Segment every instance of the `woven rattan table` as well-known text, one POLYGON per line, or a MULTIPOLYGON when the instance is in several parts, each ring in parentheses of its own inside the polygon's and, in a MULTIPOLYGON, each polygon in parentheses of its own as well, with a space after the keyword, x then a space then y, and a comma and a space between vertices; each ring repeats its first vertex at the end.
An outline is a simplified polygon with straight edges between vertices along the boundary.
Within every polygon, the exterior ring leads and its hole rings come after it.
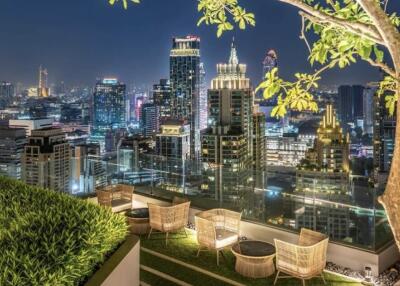
POLYGON ((148 208, 136 208, 138 209, 133 209, 127 212, 126 213, 127 220, 130 227, 130 231, 135 234, 144 234, 148 233, 150 229, 149 222, 149 212, 148 208))
POLYGON ((242 275, 247 277, 256 278, 260 278, 267 277, 273 274, 275 270, 273 259, 275 255, 275 247, 271 244, 261 241, 250 241, 242 241, 236 244, 232 248, 232 252, 236 257, 236 261, 235 270, 242 275))

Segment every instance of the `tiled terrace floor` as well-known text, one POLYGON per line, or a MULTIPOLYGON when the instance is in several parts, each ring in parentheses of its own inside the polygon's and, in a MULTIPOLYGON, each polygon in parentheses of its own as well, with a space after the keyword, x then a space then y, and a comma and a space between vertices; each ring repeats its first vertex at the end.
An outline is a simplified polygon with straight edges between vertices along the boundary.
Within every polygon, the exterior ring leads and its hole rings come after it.
MULTIPOLYGON (((213 286, 234 285, 245 285, 264 286, 273 284, 274 275, 267 279, 250 279, 242 276, 235 272, 234 267, 235 259, 230 250, 225 250, 224 255, 225 259, 220 258, 220 266, 216 266, 216 259, 215 252, 202 252, 199 258, 196 257, 197 249, 197 243, 194 235, 192 232, 187 239, 184 234, 171 235, 167 246, 165 246, 165 234, 154 233, 149 240, 145 235, 141 239, 141 280, 143 285, 160 285, 164 286, 175 285, 213 286)), ((330 286, 357 286, 363 284, 329 273, 325 273, 325 278, 330 286)), ((276 286, 296 285, 301 286, 301 281, 294 279, 279 279, 276 286)), ((306 285, 310 286, 323 285, 322 279, 315 278, 306 282, 306 285)))

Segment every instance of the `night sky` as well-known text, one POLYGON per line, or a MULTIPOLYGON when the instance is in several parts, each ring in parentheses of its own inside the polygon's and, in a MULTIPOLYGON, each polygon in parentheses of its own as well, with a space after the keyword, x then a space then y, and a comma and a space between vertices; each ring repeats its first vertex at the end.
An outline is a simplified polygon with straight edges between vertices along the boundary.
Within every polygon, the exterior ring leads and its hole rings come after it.
MULTIPOLYGON (((295 71, 309 71, 309 65, 306 60, 307 54, 305 44, 299 39, 300 21, 295 8, 272 0, 256 0, 242 1, 247 8, 255 12, 257 24, 255 28, 227 33, 220 39, 216 39, 215 26, 196 26, 198 15, 195 0, 142 0, 141 5, 133 5, 126 11, 120 6, 109 6, 106 0, 1 0, 0 13, 0 80, 33 84, 37 83, 37 69, 40 64, 48 68, 50 82, 64 81, 68 84, 93 84, 96 78, 106 76, 116 76, 126 83, 151 84, 168 75, 169 63, 168 59, 172 36, 191 34, 199 35, 201 39, 201 55, 206 67, 207 84, 215 74, 215 65, 219 62, 227 62, 231 37, 235 36, 240 62, 248 64, 248 72, 254 83, 261 78, 261 62, 267 50, 272 48, 276 50, 279 58, 280 72, 283 77, 291 77, 295 71)), ((340 73, 336 70, 324 75, 324 84, 363 83, 378 79, 378 72, 364 64, 359 64, 340 73)), ((392 4, 391 10, 400 11, 400 3, 392 4)))

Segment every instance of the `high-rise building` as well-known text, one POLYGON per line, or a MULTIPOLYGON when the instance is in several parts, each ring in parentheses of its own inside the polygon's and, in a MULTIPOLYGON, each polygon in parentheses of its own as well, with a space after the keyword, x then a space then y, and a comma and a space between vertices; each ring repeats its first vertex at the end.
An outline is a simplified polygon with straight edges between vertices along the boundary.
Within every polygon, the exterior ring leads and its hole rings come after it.
POLYGON ((180 160, 185 160, 190 158, 190 150, 189 146, 190 140, 190 126, 184 122, 176 120, 170 120, 163 123, 160 128, 160 133, 156 135, 156 151, 157 155, 180 160))
POLYGON ((0 82, 0 109, 4 109, 5 108, 12 103, 15 92, 13 84, 9 82, 3 82, 0 82))
POLYGON ((355 122, 355 120, 363 118, 363 101, 364 87, 359 85, 355 85, 351 86, 347 85, 339 86, 338 93, 338 109, 339 119, 346 128, 346 124, 355 122))
POLYGON ((296 187, 300 190, 315 189, 316 185, 320 191, 326 191, 330 193, 346 194, 348 190, 349 158, 349 134, 345 135, 336 117, 336 114, 331 104, 328 104, 324 115, 317 132, 317 137, 314 142, 314 147, 308 150, 305 155, 305 160, 299 166, 297 170, 297 180, 296 187))
POLYGON ((177 38, 173 38, 172 47, 170 54, 170 77, 172 92, 171 101, 172 117, 181 120, 186 120, 190 126, 190 153, 192 158, 198 158, 200 147, 200 116, 199 112, 200 100, 200 38, 195 36, 186 36, 188 37, 177 38))
POLYGON ((171 90, 170 81, 166 79, 160 79, 160 81, 158 84, 154 84, 152 92, 153 96, 153 101, 155 105, 159 107, 159 111, 160 121, 162 121, 171 117, 171 107, 172 109, 171 100, 171 90))
POLYGON ((56 191, 66 192, 70 192, 70 166, 71 154, 70 147, 66 139, 65 135, 60 128, 44 128, 46 129, 33 130, 28 138, 28 142, 25 147, 22 159, 22 180, 28 184, 42 187, 52 189, 56 191))
POLYGON ((230 56, 228 64, 217 64, 217 76, 212 80, 211 88, 208 92, 208 102, 209 110, 208 127, 202 135, 202 159, 204 166, 205 179, 202 185, 202 190, 205 195, 209 195, 219 200, 234 200, 242 196, 239 191, 243 189, 239 186, 247 186, 251 180, 252 170, 252 152, 253 142, 252 138, 253 126, 253 94, 250 85, 250 81, 246 76, 246 65, 240 64, 238 59, 235 45, 232 43, 230 56))
POLYGON ((366 88, 365 88, 363 96, 363 129, 364 133, 369 134, 373 134, 374 116, 374 96, 376 92, 376 87, 370 86, 366 88))
POLYGON ((37 96, 40 97, 46 97, 50 96, 50 89, 48 86, 48 73, 47 69, 44 68, 43 69, 41 65, 39 68, 39 78, 37 92, 37 96))
POLYGON ((159 131, 160 125, 160 107, 154 103, 146 103, 142 105, 141 118, 141 127, 143 131, 143 135, 146 137, 150 137, 155 135, 159 131))
POLYGON ((349 208, 342 206, 351 204, 352 200, 349 185, 349 135, 344 135, 340 125, 336 118, 335 112, 331 104, 328 104, 325 111, 323 118, 317 131, 317 137, 314 143, 314 147, 310 149, 306 152, 306 158, 298 167, 296 173, 296 187, 292 204, 294 206, 295 220, 295 227, 299 229, 305 227, 326 233, 331 237, 337 239, 344 239, 350 237, 351 221, 350 217, 351 215, 349 208))
POLYGON ((252 159, 253 169, 256 175, 266 170, 266 121, 265 114, 257 111, 253 113, 253 129, 252 136, 253 144, 252 148, 253 152, 252 156, 253 160, 252 159))
POLYGON ((127 136, 121 139, 118 145, 117 149, 117 153, 118 171, 123 172, 130 174, 134 173, 139 171, 141 166, 140 164, 143 155, 151 153, 153 150, 154 141, 152 138, 135 135, 136 136, 127 136))
POLYGON ((107 130, 111 129, 126 128, 126 115, 125 117, 126 107, 125 84, 121 83, 116 78, 106 78, 97 82, 93 96, 93 108, 92 112, 93 132, 94 137, 104 137, 107 130))
POLYGON ((107 182, 105 168, 101 159, 100 145, 96 144, 85 144, 81 145, 75 146, 74 151, 74 155, 73 159, 71 163, 72 175, 72 180, 71 189, 73 194, 80 193, 90 193, 95 191, 99 187, 105 186, 107 182))
POLYGON ((379 96, 375 93, 374 100, 373 108, 374 116, 374 126, 373 130, 374 144, 374 165, 375 173, 388 173, 390 169, 390 165, 392 160, 394 148, 395 139, 396 119, 396 109, 395 114, 391 115, 385 105, 385 96, 383 95, 379 96))
POLYGON ((24 146, 26 143, 26 133, 25 129, 19 128, 14 128, 4 127, 0 126, 0 176, 6 176, 11 177, 17 179, 21 179, 21 158, 24 151, 24 146))
POLYGON ((208 113, 207 90, 205 80, 206 73, 205 72, 204 64, 200 62, 200 101, 199 99, 200 104, 199 108, 200 116, 200 129, 202 130, 206 128, 207 126, 208 113))
POLYGON ((273 50, 269 50, 266 55, 263 61, 263 73, 262 78, 263 80, 266 74, 266 73, 270 72, 273 68, 278 67, 278 60, 277 53, 273 50))

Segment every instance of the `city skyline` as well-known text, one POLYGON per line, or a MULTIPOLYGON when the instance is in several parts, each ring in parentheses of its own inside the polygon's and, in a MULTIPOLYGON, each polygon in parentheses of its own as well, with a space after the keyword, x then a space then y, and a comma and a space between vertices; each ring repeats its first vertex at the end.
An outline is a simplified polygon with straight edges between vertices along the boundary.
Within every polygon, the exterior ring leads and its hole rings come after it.
MULTIPOLYGON (((257 26, 244 32, 237 30, 225 34, 221 39, 217 39, 214 27, 197 27, 196 23, 198 16, 195 3, 179 0, 179 11, 172 11, 168 4, 158 0, 147 1, 126 11, 116 7, 110 7, 105 0, 101 6, 94 3, 80 3, 78 10, 73 2, 56 3, 45 1, 24 4, 26 9, 20 10, 17 4, 10 1, 3 4, 0 14, 0 32, 8 35, 8 39, 0 48, 0 59, 3 64, 0 70, 0 79, 13 82, 22 82, 27 85, 37 83, 37 69, 41 64, 49 70, 49 82, 65 81, 69 85, 83 84, 92 85, 97 78, 110 76, 117 77, 123 82, 149 86, 168 75, 168 62, 167 58, 172 37, 194 34, 202 39, 202 57, 205 63, 207 87, 215 74, 215 64, 226 61, 224 52, 234 35, 240 49, 240 56, 249 66, 248 73, 254 88, 262 74, 262 62, 268 50, 273 49, 277 52, 281 70, 280 74, 286 78, 291 78, 295 71, 309 71, 310 67, 307 61, 306 45, 299 39, 300 21, 296 14, 296 10, 281 3, 248 3, 248 9, 256 12, 257 26), (149 14, 163 21, 149 21, 149 14), (23 17, 25 21, 15 21, 16 17, 23 17), (297 46, 295 54, 291 48, 297 46)), ((358 64, 348 70, 338 72, 334 70, 324 75, 322 83, 331 85, 336 84, 362 84, 379 79, 379 72, 362 64, 358 64)), ((395 7, 399 4, 388 3, 395 7)))

